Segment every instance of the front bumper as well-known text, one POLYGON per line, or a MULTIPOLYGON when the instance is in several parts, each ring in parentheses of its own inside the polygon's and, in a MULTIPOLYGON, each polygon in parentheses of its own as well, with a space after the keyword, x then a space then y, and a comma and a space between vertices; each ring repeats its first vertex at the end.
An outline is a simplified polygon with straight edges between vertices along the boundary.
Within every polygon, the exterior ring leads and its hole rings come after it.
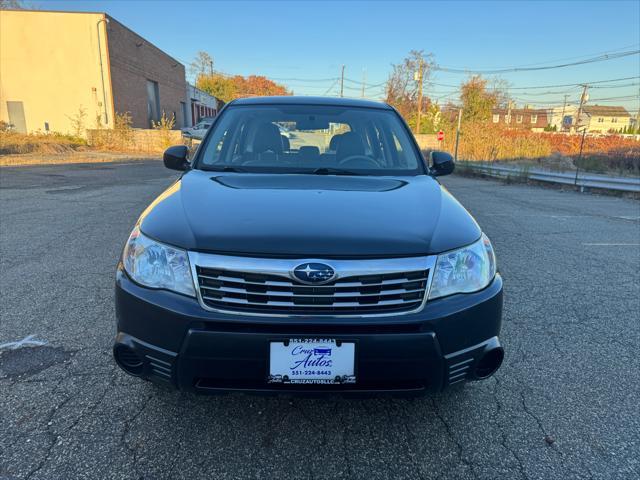
POLYGON ((490 285, 478 293, 457 295, 429 302, 421 312, 382 318, 245 317, 206 311, 194 299, 170 292, 143 288, 134 283, 119 268, 116 283, 116 306, 118 329, 114 349, 118 363, 128 372, 149 380, 168 384, 178 389, 209 393, 235 391, 296 394, 325 392, 378 394, 383 393, 413 394, 442 389, 450 385, 490 375, 495 370, 486 366, 488 358, 499 366, 502 359, 502 348, 498 340, 502 311, 502 280, 498 274, 490 285), (291 338, 327 338, 356 343, 356 383, 341 385, 300 385, 267 383, 270 342, 283 341, 291 338), (122 352, 139 361, 133 370, 122 363, 120 356, 122 352))

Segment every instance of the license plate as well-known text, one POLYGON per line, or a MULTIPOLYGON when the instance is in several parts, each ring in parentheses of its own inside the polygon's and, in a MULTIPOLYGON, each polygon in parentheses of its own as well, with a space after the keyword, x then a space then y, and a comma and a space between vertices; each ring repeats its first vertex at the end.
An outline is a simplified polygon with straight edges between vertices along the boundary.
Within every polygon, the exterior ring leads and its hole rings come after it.
POLYGON ((332 384, 355 383, 354 363, 355 355, 355 343, 337 342, 333 339, 292 339, 287 342, 270 342, 270 374, 268 379, 270 383, 287 383, 332 384))

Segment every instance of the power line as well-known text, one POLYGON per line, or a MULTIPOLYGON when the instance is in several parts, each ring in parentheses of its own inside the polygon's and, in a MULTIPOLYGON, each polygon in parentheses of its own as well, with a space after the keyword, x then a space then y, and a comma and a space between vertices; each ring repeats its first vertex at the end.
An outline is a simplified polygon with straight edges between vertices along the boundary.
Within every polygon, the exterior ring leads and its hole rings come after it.
POLYGON ((336 84, 338 80, 337 78, 336 78, 329 88, 325 91, 323 95, 328 95, 331 90, 333 89, 336 84))
MULTIPOLYGON (((527 90, 551 88, 570 87, 580 87, 581 83, 570 83, 566 84, 535 85, 516 87, 508 87, 504 89, 508 91, 515 90, 527 90)), ((631 77, 626 77, 586 82, 592 86, 612 82, 640 79, 640 76, 633 76, 631 77)), ((440 87, 453 88, 455 92, 460 90, 460 84, 447 84, 429 81, 428 86, 438 86, 440 87)), ((617 88, 627 86, 634 86, 639 84, 637 83, 628 83, 630 84, 596 86, 592 88, 617 88)), ((386 81, 375 84, 366 86, 366 90, 370 90, 376 88, 386 86, 387 82, 386 81)), ((356 83, 361 83, 351 79, 345 78, 345 81, 356 83)), ((560 92, 554 92, 557 93, 564 93, 564 91, 560 92)), ((344 86, 347 88, 354 88, 352 87, 344 86)))
POLYGON ((619 88, 632 86, 636 86, 640 85, 640 83, 638 82, 632 82, 634 83, 620 84, 616 85, 612 85, 596 86, 591 88, 619 88))
POLYGON ((516 67, 496 69, 486 70, 477 70, 438 66, 434 66, 433 70, 441 71, 449 73, 454 73, 467 74, 471 73, 480 74, 490 74, 513 73, 527 71, 537 71, 554 69, 587 64, 611 60, 639 54, 640 50, 633 50, 624 52, 606 54, 574 62, 554 65, 533 67, 516 67))
MULTIPOLYGON (((609 102, 618 101, 633 100, 637 99, 640 100, 640 96, 636 95, 631 95, 627 96, 610 97, 598 98, 589 98, 589 104, 591 105, 595 102, 609 102)), ((515 100, 522 103, 541 104, 547 105, 562 104, 564 100, 558 99, 544 101, 530 99, 519 97, 511 97, 515 100)))
POLYGON ((637 48, 640 44, 640 43, 636 43, 628 45, 621 47, 612 49, 605 51, 601 51, 574 56, 569 57, 557 58, 550 60, 545 61, 519 65, 516 67, 524 67, 542 65, 550 63, 568 60, 579 59, 592 56, 599 55, 603 55, 611 53, 617 52, 631 48, 637 48))
MULTIPOLYGON (((570 83, 568 84, 542 85, 533 86, 511 87, 506 88, 509 90, 519 90, 547 88, 555 88, 562 87, 579 86, 582 84, 578 83, 570 83)), ((599 84, 618 81, 632 80, 639 79, 640 76, 634 76, 632 77, 627 77, 605 80, 585 82, 591 85, 594 84, 599 84)), ((439 86, 448 87, 459 88, 460 85, 447 84, 443 84, 434 82, 430 82, 431 84, 439 86)))

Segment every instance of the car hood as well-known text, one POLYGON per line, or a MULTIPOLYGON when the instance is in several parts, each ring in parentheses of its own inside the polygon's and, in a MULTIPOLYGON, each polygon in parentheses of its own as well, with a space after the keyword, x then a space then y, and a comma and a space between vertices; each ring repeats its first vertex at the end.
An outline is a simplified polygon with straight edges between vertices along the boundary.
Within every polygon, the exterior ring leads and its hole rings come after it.
POLYGON ((145 234, 159 241, 190 250, 243 255, 329 258, 336 257, 376 257, 422 255, 439 253, 472 243, 480 237, 481 231, 474 219, 440 183, 428 176, 396 177, 222 173, 193 170, 185 174, 154 201, 141 216, 140 227, 145 234))

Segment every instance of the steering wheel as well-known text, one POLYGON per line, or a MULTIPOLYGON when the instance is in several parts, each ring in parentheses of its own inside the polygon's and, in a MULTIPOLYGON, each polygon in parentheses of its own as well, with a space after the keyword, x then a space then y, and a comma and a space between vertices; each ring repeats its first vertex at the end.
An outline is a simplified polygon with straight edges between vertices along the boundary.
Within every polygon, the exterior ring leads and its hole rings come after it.
POLYGON ((380 165, 376 161, 369 157, 365 155, 352 155, 346 157, 339 162, 339 166, 349 168, 357 168, 366 169, 370 168, 375 169, 379 169, 380 165))

